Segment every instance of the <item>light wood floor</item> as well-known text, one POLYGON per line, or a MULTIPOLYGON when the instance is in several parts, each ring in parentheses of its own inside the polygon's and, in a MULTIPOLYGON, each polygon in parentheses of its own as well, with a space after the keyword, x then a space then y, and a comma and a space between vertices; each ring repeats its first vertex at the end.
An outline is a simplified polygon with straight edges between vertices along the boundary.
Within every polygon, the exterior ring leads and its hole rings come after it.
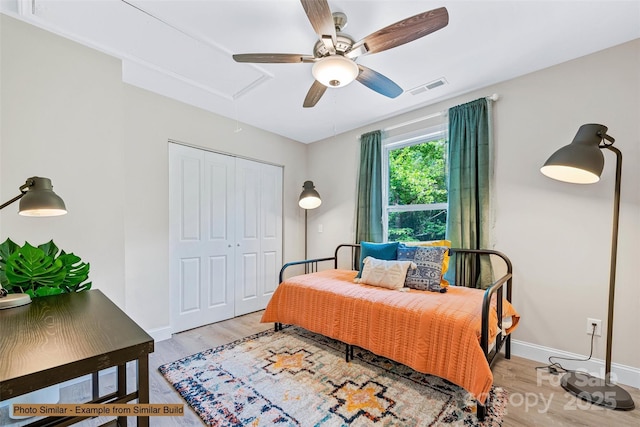
MULTIPOLYGON (((548 374, 539 374, 535 367, 541 363, 513 356, 510 360, 504 359, 497 360, 494 365, 494 385, 506 389, 509 394, 508 412, 504 421, 504 427, 519 426, 584 426, 603 427, 640 426, 640 390, 624 387, 632 394, 637 407, 634 411, 615 411, 594 406, 570 396, 559 386, 558 379, 548 374)), ((152 355, 150 363, 151 377, 151 402, 156 403, 183 403, 182 399, 157 371, 157 366, 206 349, 227 343, 263 330, 272 328, 272 324, 259 324, 262 312, 255 313, 174 335, 172 339, 157 343, 155 351, 152 355)), ((173 418, 175 425, 188 426, 201 424, 200 420, 190 411, 185 411, 185 417, 173 418)))
MULTIPOLYGON (((631 394, 638 407, 632 411, 612 411, 577 400, 566 393, 558 383, 559 379, 548 374, 541 374, 534 368, 541 363, 513 356, 510 360, 504 359, 497 360, 493 368, 495 386, 505 388, 509 394, 509 403, 504 421, 504 427, 519 426, 590 426, 597 427, 640 426, 640 390, 625 387, 631 394)), ((182 399, 158 372, 157 367, 185 356, 213 347, 271 328, 273 324, 260 324, 261 311, 174 335, 171 339, 157 343, 155 351, 151 356, 150 366, 151 374, 151 402, 156 403, 183 403, 182 399)), ((185 417, 173 418, 175 425, 188 426, 201 424, 200 420, 190 411, 185 411, 185 417)))
MULTIPOLYGON (((640 390, 625 387, 631 394, 638 407, 632 411, 615 411, 594 406, 572 397, 561 388, 557 379, 549 374, 539 374, 535 367, 542 363, 513 356, 511 360, 502 358, 496 361, 493 367, 494 377, 494 385, 506 389, 510 397, 504 422, 504 427, 529 426, 578 426, 609 427, 640 426, 640 390)), ((271 328, 273 324, 259 324, 262 312, 258 312, 177 334, 169 340, 156 343, 155 351, 150 358, 150 402, 155 403, 185 403, 182 399, 159 373, 157 369, 161 365, 198 352, 271 328)), ((161 417, 151 418, 151 426, 199 426, 203 425, 199 418, 185 404, 185 415, 181 417, 161 417)), ((81 425, 93 425, 95 420, 88 420, 81 425)))

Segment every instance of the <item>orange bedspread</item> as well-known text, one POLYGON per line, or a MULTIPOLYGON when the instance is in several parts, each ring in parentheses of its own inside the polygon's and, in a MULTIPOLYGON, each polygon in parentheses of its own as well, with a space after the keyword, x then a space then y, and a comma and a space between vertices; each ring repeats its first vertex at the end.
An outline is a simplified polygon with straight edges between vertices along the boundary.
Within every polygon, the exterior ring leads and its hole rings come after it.
MULTIPOLYGON (((403 292, 354 283, 355 271, 343 270, 327 270, 315 273, 292 277, 279 285, 269 303, 261 321, 298 325, 309 330, 368 350, 406 365, 418 371, 442 377, 464 388, 475 396, 483 405, 493 382, 492 372, 480 346, 482 290, 451 286, 445 294, 414 290, 403 292)), ((517 326, 519 316, 509 302, 503 301, 503 316, 512 316, 513 322, 511 328, 504 332, 509 333, 517 326)), ((497 332, 497 315, 493 310, 490 325, 491 343, 497 332)))

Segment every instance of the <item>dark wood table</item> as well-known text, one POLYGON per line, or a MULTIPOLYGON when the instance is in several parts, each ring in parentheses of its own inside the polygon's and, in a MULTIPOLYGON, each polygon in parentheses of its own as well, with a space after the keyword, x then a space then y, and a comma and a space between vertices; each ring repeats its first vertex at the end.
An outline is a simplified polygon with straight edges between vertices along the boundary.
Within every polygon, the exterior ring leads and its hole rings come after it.
MULTIPOLYGON (((149 386, 148 357, 154 350, 154 340, 99 290, 91 290, 83 292, 36 298, 28 305, 0 310, 0 401, 92 373, 93 401, 80 403, 126 403, 137 399, 140 404, 149 403, 149 386), (98 372, 115 366, 117 374, 117 387, 115 393, 99 396, 98 372), (127 394, 126 364, 130 361, 137 361, 137 390, 127 394)), ((36 421, 33 425, 69 424, 87 418, 44 418, 36 421)), ((149 426, 149 417, 137 417, 137 423, 141 426, 149 426)), ((126 425, 126 418, 117 419, 117 424, 126 425)))

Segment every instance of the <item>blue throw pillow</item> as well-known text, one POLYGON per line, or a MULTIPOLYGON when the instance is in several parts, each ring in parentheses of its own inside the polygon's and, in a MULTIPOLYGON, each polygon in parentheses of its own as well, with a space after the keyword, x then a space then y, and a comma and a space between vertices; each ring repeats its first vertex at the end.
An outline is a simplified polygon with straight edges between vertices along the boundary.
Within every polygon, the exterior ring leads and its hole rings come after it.
POLYGON ((385 260, 397 260, 397 250, 399 242, 383 243, 361 242, 360 261, 359 266, 359 271, 356 277, 360 278, 364 266, 363 262, 366 257, 369 256, 376 259, 385 260))
POLYGON ((417 251, 417 246, 408 246, 402 243, 400 243, 397 249, 397 259, 400 260, 406 260, 413 261, 415 257, 416 249, 417 251))

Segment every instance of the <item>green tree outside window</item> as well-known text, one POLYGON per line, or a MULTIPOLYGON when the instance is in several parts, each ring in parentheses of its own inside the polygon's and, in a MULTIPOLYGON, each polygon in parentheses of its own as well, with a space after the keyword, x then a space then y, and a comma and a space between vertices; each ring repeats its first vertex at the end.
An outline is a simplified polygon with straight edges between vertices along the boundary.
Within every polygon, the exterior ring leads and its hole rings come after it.
POLYGON ((444 239, 446 230, 447 176, 446 152, 447 148, 446 139, 443 138, 389 150, 388 205, 388 241, 423 241, 444 239))

